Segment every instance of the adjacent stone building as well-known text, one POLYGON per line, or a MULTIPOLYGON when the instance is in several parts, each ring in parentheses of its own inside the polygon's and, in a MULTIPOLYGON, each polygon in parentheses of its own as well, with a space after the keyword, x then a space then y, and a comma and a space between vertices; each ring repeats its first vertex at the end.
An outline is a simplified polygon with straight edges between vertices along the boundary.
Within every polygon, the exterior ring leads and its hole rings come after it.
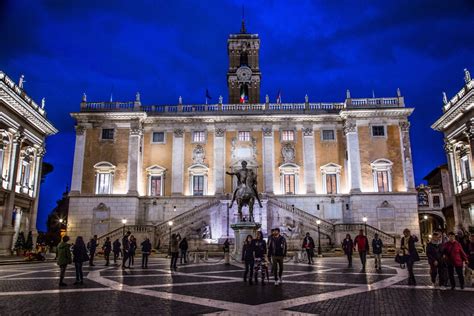
POLYGON ((378 232, 391 242, 406 226, 418 234, 417 198, 414 182, 408 118, 414 109, 406 107, 399 89, 395 97, 379 98, 352 98, 349 91, 341 102, 310 102, 307 96, 302 103, 271 103, 268 97, 260 104, 259 38, 257 34, 247 34, 243 25, 240 34, 231 34, 228 41, 229 69, 227 75, 230 102, 225 104, 221 96, 217 104, 183 104, 181 97, 175 105, 143 105, 139 93, 131 102, 89 102, 84 94, 79 111, 71 114, 76 122, 76 139, 68 224, 68 234, 88 237, 93 234, 119 236, 124 225, 133 230, 145 232, 164 240, 170 231, 179 231, 192 239, 204 239, 211 244, 233 235, 228 226, 236 220, 236 207, 227 209, 237 183, 225 172, 238 169, 244 159, 258 176, 258 191, 262 193, 263 208, 256 208, 256 217, 266 235, 271 227, 280 227, 289 238, 298 242, 306 231, 316 232, 318 219, 325 242, 338 243, 340 235, 363 228, 364 217, 370 234, 378 232))
POLYGON ((13 82, 6 74, 0 71, 0 254, 10 254, 18 233, 22 231, 26 234, 31 230, 36 237, 36 222, 38 206, 38 196, 40 189, 41 171, 42 161, 45 151, 45 140, 47 136, 57 133, 57 131, 47 119, 43 100, 40 106, 32 100, 26 93, 23 87, 23 75, 18 85, 13 82))

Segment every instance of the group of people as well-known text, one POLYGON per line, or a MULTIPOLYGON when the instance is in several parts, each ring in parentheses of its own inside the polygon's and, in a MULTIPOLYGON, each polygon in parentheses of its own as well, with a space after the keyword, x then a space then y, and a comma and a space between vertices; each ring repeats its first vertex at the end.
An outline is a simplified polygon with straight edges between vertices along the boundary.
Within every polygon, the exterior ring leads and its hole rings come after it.
POLYGON ((171 234, 170 249, 171 260, 170 263, 170 269, 176 271, 177 269, 177 263, 179 257, 180 259, 180 264, 187 264, 187 257, 188 243, 185 236, 183 239, 179 233, 176 234, 171 234))
MULTIPOLYGON (((368 238, 364 234, 364 230, 361 229, 356 237, 352 241, 350 234, 347 234, 345 239, 343 240, 342 245, 343 250, 348 260, 348 268, 352 268, 352 258, 353 252, 357 250, 362 264, 361 272, 365 272, 366 270, 367 255, 370 249, 369 242, 368 238)), ((384 245, 382 241, 376 232, 372 241, 372 252, 374 256, 375 260, 375 269, 380 272, 382 269, 382 265, 381 256, 383 249, 384 245)))
POLYGON ((245 270, 243 280, 252 286, 254 280, 257 285, 259 272, 261 277, 261 284, 265 285, 265 277, 269 278, 267 263, 267 259, 271 264, 275 285, 282 284, 283 264, 283 260, 286 255, 287 249, 286 239, 280 233, 280 228, 271 229, 271 235, 268 240, 268 248, 261 231, 257 231, 255 239, 252 235, 248 235, 243 245, 242 252, 242 260, 245 265, 245 270))
MULTIPOLYGON (((122 257, 122 269, 129 268, 134 265, 134 260, 137 248, 138 247, 137 240, 131 233, 130 231, 127 231, 123 238, 121 245, 119 239, 115 240, 113 244, 113 248, 110 245, 110 241, 107 236, 104 247, 106 243, 108 245, 107 249, 108 250, 104 249, 104 255, 106 259, 106 265, 109 265, 110 250, 113 249, 114 254, 114 263, 116 264, 121 253, 122 257)), ((148 268, 148 258, 151 252, 152 246, 149 238, 145 238, 145 240, 141 244, 142 257, 142 261, 141 268, 148 268)))

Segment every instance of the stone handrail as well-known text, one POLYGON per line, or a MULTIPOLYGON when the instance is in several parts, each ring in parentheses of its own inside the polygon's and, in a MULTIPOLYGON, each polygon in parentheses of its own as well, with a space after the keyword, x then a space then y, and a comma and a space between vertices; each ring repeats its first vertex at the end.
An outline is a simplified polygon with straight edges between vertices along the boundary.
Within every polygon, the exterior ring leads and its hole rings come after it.
POLYGON ((362 230, 360 229, 365 230, 366 227, 367 229, 367 235, 373 237, 375 233, 377 233, 382 241, 387 244, 391 244, 395 245, 396 241, 396 237, 385 232, 373 226, 367 224, 361 223, 351 223, 349 224, 335 224, 335 230, 338 232, 352 232, 362 230))
POLYGON ((351 105, 358 106, 366 105, 373 106, 388 106, 392 105, 397 106, 399 105, 399 100, 396 96, 392 98, 366 98, 350 99, 351 103, 351 105))
POLYGON ((130 231, 132 234, 137 233, 154 233, 155 227, 156 226, 150 225, 124 225, 98 237, 98 244, 101 245, 105 241, 106 237, 109 237, 112 243, 117 239, 121 240, 124 234, 124 232, 130 231))
POLYGON ((82 108, 82 110, 89 111, 133 111, 134 109, 134 102, 85 102, 82 108))

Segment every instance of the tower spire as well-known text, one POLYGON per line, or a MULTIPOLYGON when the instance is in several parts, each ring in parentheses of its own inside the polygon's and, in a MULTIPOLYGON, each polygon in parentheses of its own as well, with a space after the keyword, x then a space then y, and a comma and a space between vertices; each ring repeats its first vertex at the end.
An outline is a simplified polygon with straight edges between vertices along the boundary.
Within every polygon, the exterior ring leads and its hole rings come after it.
POLYGON ((240 32, 241 34, 245 34, 246 32, 245 24, 244 13, 244 6, 242 6, 242 15, 241 28, 240 32))

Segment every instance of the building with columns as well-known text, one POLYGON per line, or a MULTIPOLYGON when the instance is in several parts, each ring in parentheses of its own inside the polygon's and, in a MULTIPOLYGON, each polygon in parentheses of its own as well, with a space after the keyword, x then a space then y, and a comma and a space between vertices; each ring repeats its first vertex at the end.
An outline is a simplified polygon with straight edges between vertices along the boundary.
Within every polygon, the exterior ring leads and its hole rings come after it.
POLYGON ((270 103, 268 96, 260 104, 259 38, 257 34, 247 34, 244 24, 239 34, 230 34, 228 41, 229 68, 227 73, 229 104, 224 103, 221 96, 217 104, 183 104, 181 97, 177 105, 143 105, 138 92, 133 102, 89 102, 84 94, 79 111, 71 114, 76 122, 76 139, 68 223, 69 235, 120 236, 124 224, 129 229, 153 235, 161 241, 166 240, 169 228, 193 239, 216 243, 234 235, 228 226, 236 221, 236 207, 227 208, 237 183, 225 172, 239 169, 243 160, 256 173, 263 206, 255 211, 255 220, 261 223, 265 236, 272 227, 280 227, 290 240, 298 241, 306 231, 316 232, 318 224, 326 243, 337 244, 341 234, 355 232, 366 224, 369 235, 377 232, 390 242, 406 228, 418 233, 417 197, 414 182, 408 119, 414 109, 406 107, 399 89, 394 97, 380 98, 352 98, 348 90, 345 99, 335 102, 310 102, 307 96, 302 103, 270 103))
POLYGON ((23 75, 18 85, 4 73, 0 71, 0 254, 10 254, 19 231, 25 232, 25 236, 30 230, 36 236, 36 222, 38 207, 38 199, 40 187, 42 159, 45 153, 45 138, 58 132, 47 119, 43 100, 41 106, 34 102, 25 92, 23 85, 23 75))
POLYGON ((433 129, 444 133, 444 146, 447 156, 449 170, 452 178, 454 197, 453 206, 454 218, 457 225, 462 225, 474 232, 474 170, 473 166, 474 152, 474 83, 468 70, 464 69, 464 85, 459 92, 448 101, 447 95, 443 92, 443 114, 432 126, 433 129))

